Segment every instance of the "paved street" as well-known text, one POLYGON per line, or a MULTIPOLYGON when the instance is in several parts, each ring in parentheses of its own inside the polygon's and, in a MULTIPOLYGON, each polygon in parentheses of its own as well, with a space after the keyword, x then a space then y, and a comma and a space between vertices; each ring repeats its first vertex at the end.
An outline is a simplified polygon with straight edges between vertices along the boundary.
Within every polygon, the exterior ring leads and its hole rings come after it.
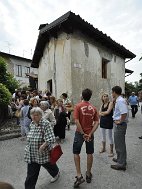
MULTIPOLYGON (((93 179, 91 184, 82 184, 80 188, 85 189, 138 189, 142 189, 142 141, 137 138, 142 135, 142 116, 140 110, 135 119, 129 118, 130 121, 128 127, 126 141, 127 141, 128 161, 128 168, 126 172, 117 171, 110 169, 110 164, 112 163, 111 158, 108 157, 108 153, 100 154, 99 155, 100 139, 99 128, 95 134, 95 149, 93 171, 93 179)), ((25 142, 21 142, 19 139, 11 139, 13 140, 1 141, 0 144, 0 180, 4 180, 14 185, 15 189, 24 189, 24 182, 26 175, 26 165, 23 158, 24 152, 25 142)), ((39 177, 36 189, 69 189, 73 188, 74 178, 76 175, 75 169, 73 161, 72 149, 72 145, 75 127, 73 125, 70 131, 67 131, 67 138, 65 142, 62 146, 64 153, 58 164, 61 172, 61 176, 59 180, 54 184, 50 184, 50 176, 42 167, 39 177)), ((82 173, 85 174, 86 168, 86 159, 84 146, 83 146, 81 158, 82 158, 82 173)))

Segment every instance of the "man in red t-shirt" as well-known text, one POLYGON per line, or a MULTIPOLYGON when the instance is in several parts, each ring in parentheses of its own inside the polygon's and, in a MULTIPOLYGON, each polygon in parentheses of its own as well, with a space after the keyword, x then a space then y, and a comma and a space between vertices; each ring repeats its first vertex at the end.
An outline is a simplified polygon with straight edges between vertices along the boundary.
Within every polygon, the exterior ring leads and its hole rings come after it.
POLYGON ((94 137, 93 135, 96 130, 97 130, 99 123, 99 118, 98 113, 96 109, 89 101, 92 95, 92 91, 89 89, 84 89, 82 93, 82 98, 83 98, 82 102, 81 102, 75 106, 74 113, 74 117, 77 128, 75 134, 75 136, 73 146, 74 161, 75 163, 77 173, 76 180, 74 184, 74 188, 78 188, 80 184, 81 184, 85 181, 81 173, 80 162, 80 154, 82 146, 85 140, 86 145, 87 161, 87 162, 86 183, 91 183, 92 176, 91 171, 93 161, 94 145, 94 137))

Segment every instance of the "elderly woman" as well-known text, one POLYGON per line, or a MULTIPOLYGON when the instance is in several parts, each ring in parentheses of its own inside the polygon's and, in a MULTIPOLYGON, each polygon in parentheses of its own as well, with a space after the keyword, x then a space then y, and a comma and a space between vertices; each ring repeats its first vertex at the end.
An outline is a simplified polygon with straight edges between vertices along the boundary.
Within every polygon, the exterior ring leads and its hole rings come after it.
POLYGON ((56 123, 56 120, 54 115, 52 111, 51 110, 50 108, 49 110, 50 105, 49 105, 48 101, 41 101, 40 103, 40 107, 43 111, 43 119, 44 119, 48 120, 51 124, 51 125, 53 128, 56 123))
POLYGON ((49 172, 49 174, 52 176, 51 183, 55 182, 59 177, 59 169, 56 164, 52 165, 50 162, 50 152, 52 144, 56 142, 52 126, 51 125, 48 121, 42 118, 42 115, 43 111, 38 107, 36 107, 31 110, 31 115, 32 121, 30 126, 30 130, 27 136, 27 145, 25 149, 25 160, 28 164, 27 169, 27 177, 25 183, 25 189, 35 189, 35 187, 38 177, 41 165, 42 166, 49 172))

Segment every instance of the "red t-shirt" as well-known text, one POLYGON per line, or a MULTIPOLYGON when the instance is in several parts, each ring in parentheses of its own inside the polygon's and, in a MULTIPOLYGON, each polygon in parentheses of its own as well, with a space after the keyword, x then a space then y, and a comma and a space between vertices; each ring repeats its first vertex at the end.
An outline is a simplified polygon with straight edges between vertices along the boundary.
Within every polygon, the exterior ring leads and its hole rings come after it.
MULTIPOLYGON (((88 102, 84 101, 82 102, 81 102, 75 106, 74 113, 74 119, 78 119, 85 134, 89 134, 91 132, 93 123, 95 121, 99 121, 99 116, 96 108, 88 102)), ((79 132, 81 132, 78 129, 76 130, 79 132)))

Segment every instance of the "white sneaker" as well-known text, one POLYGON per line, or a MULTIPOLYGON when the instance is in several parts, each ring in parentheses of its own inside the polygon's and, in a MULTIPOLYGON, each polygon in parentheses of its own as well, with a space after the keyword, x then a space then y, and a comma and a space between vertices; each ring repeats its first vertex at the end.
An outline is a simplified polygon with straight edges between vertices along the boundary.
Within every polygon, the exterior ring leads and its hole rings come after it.
POLYGON ((60 176, 60 172, 58 172, 58 174, 53 178, 52 178, 50 182, 53 183, 57 181, 60 176))

